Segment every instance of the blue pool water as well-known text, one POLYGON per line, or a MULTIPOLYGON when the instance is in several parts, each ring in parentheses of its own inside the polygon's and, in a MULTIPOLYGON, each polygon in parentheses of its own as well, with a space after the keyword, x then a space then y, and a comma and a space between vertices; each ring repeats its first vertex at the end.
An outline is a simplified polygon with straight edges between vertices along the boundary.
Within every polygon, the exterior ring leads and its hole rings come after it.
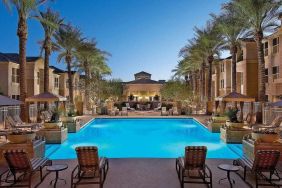
POLYGON ((182 119, 162 119, 152 118, 114 119, 104 119, 100 118, 91 122, 78 133, 69 133, 67 141, 62 144, 52 144, 46 146, 46 155, 52 159, 71 159, 76 158, 75 147, 80 146, 85 146, 94 145, 99 147, 99 155, 111 158, 175 158, 179 156, 183 156, 185 146, 190 145, 204 145, 208 147, 208 158, 225 158, 232 159, 240 157, 242 151, 241 144, 226 144, 220 140, 218 133, 211 133, 199 123, 193 119, 184 118, 182 119))

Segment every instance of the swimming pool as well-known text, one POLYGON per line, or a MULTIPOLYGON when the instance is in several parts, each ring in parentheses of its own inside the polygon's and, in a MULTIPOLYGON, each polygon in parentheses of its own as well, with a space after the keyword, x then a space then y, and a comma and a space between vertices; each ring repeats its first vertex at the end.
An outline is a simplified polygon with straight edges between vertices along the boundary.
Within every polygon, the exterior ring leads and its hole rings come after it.
POLYGON ((96 145, 99 149, 99 155, 111 158, 175 158, 183 155, 185 146, 190 145, 204 145, 208 147, 208 158, 224 158, 231 159, 238 158, 241 154, 241 144, 226 144, 221 141, 218 133, 211 133, 202 125, 193 119, 187 118, 133 118, 117 119, 97 118, 88 124, 79 133, 69 133, 67 141, 62 144, 54 144, 46 146, 46 155, 52 159, 71 159, 76 158, 75 147, 82 146, 96 145))

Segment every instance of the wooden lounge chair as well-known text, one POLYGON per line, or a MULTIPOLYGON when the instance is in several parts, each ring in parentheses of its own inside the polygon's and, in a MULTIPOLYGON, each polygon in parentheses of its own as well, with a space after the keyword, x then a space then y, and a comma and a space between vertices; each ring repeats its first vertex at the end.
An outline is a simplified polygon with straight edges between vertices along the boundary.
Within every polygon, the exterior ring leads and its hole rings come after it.
POLYGON ((162 107, 161 110, 161 116, 168 116, 168 112, 166 108, 167 107, 162 107))
POLYGON ((108 159, 106 158, 99 158, 98 153, 98 148, 94 146, 85 146, 83 147, 78 147, 75 149, 77 154, 78 164, 74 169, 72 172, 71 177, 71 187, 76 187, 77 185, 88 184, 99 184, 99 187, 102 188, 108 171, 109 166, 108 159))
POLYGON ((9 126, 7 127, 9 127, 13 129, 35 129, 39 126, 38 124, 34 124, 20 123, 16 122, 11 116, 7 116, 5 120, 5 124, 9 126))
POLYGON ((4 158, 6 159, 9 169, 10 172, 13 177, 13 180, 7 180, 7 182, 10 182, 12 187, 31 187, 31 183, 32 177, 38 170, 40 173, 40 182, 37 184, 39 185, 49 173, 46 173, 43 177, 43 167, 52 165, 52 161, 47 159, 48 158, 35 158, 30 160, 28 156, 28 153, 23 150, 9 150, 3 152, 4 158), (28 184, 24 185, 22 184, 24 180, 25 176, 26 178, 27 176, 28 184))
POLYGON ((207 148, 206 146, 187 146, 185 149, 185 158, 181 157, 179 157, 176 161, 176 169, 181 186, 181 188, 184 188, 184 183, 192 183, 203 184, 207 184, 207 186, 212 187, 212 173, 210 169, 205 163, 206 158, 207 148))
POLYGON ((172 115, 178 116, 179 114, 177 107, 173 107, 172 110, 172 115))
POLYGON ((121 116, 128 116, 128 114, 127 107, 122 107, 121 116))
POLYGON ((274 119, 269 125, 263 125, 255 126, 255 128, 271 128, 272 129, 279 128, 282 122, 282 116, 278 116, 275 118, 274 119))
POLYGON ((278 173, 276 169, 276 166, 279 160, 280 154, 281 153, 277 150, 258 150, 253 161, 245 157, 232 161, 234 165, 240 166, 244 169, 243 173, 243 177, 239 174, 243 179, 245 181, 246 181, 246 177, 247 171, 251 171, 255 176, 256 188, 260 185, 263 186, 282 186, 282 185, 278 185, 273 182, 278 181, 280 181, 281 178, 280 178, 278 173), (266 173, 270 174, 268 175, 270 176, 266 176, 266 173), (263 183, 260 182, 263 180, 263 183))
POLYGON ((41 125, 40 123, 30 123, 26 124, 26 123, 22 121, 19 115, 15 115, 14 114, 13 119, 17 124, 21 125, 25 125, 25 124, 30 126, 34 128, 38 128, 42 126, 41 125))

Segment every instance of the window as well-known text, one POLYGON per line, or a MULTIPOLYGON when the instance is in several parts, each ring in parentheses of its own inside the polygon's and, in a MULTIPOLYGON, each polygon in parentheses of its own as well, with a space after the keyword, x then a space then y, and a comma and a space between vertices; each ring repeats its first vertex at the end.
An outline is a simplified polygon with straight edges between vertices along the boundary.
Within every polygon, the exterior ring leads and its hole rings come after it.
POLYGON ((239 53, 238 55, 237 53, 237 62, 239 62, 243 60, 243 54, 244 56, 243 51, 242 49, 239 53))
POLYGON ((265 80, 267 84, 268 81, 268 68, 266 68, 265 71, 265 80))
POLYGON ((12 82, 15 83, 19 83, 19 69, 15 68, 12 68, 12 82))
POLYGON ((225 63, 221 63, 220 68, 220 72, 224 72, 224 67, 225 69, 224 64, 225 63))
POLYGON ((268 42, 265 42, 263 46, 264 46, 264 55, 267 56, 268 56, 268 42))
POLYGON ((39 86, 40 82, 40 72, 37 72, 37 83, 39 86))
POLYGON ((224 88, 224 79, 223 79, 221 80, 220 81, 220 88, 224 88))
POLYGON ((272 67, 272 73, 273 79, 275 79, 279 78, 279 66, 274 66, 276 67, 272 67))
POLYGON ((54 86, 55 88, 59 88, 59 78, 55 77, 54 80, 54 86))
POLYGON ((272 48, 273 54, 274 54, 278 52, 279 50, 279 37, 275 38, 272 40, 272 44, 273 48, 272 46, 273 50, 272 48))
POLYGON ((12 95, 12 99, 20 100, 19 99, 19 95, 12 95))

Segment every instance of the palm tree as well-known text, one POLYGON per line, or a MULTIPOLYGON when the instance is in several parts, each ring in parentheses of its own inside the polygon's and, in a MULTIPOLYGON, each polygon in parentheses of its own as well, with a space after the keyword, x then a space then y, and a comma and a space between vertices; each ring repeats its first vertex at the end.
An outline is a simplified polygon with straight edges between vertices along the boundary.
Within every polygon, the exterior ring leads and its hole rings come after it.
POLYGON ((237 71, 236 72, 237 54, 239 48, 240 50, 240 44, 239 39, 244 36, 246 30, 245 25, 245 19, 242 19, 236 12, 232 6, 230 6, 230 3, 226 3, 228 4, 224 4, 222 13, 218 16, 214 15, 216 14, 211 14, 211 15, 213 19, 216 24, 218 31, 223 35, 224 39, 224 44, 222 48, 224 49, 228 49, 229 50, 232 57, 232 91, 236 91, 237 86, 236 79, 237 79, 236 75, 237 71))
POLYGON ((69 24, 68 25, 64 25, 60 26, 58 30, 54 33, 55 42, 57 46, 59 53, 57 59, 58 62, 61 62, 64 58, 64 61, 67 65, 68 78, 69 94, 70 104, 73 105, 74 104, 73 89, 73 83, 72 70, 74 57, 77 45, 82 41, 81 36, 82 35, 79 29, 74 27, 69 24))
POLYGON ((219 58, 223 43, 223 38, 220 32, 218 32, 217 28, 214 22, 208 21, 204 29, 195 28, 196 36, 196 40, 198 44, 200 50, 204 58, 206 58, 205 60, 208 64, 208 82, 207 87, 208 91, 207 94, 208 102, 211 102, 212 92, 211 93, 212 83, 212 63, 213 63, 215 59, 219 59, 219 58))
POLYGON ((264 32, 272 31, 277 25, 277 20, 279 13, 280 6, 282 5, 282 0, 231 0, 231 4, 234 8, 234 9, 240 17, 245 18, 249 29, 248 34, 249 36, 253 36, 256 42, 258 55, 258 77, 259 87, 258 100, 263 102, 266 101, 265 74, 265 65, 263 45, 262 41, 264 36, 264 32))
POLYGON ((17 35, 19 39, 19 55, 20 73, 19 78, 20 76, 20 100, 24 102, 24 103, 21 107, 21 117, 24 121, 28 121, 27 107, 25 103, 25 99, 27 96, 26 74, 26 44, 28 33, 27 19, 32 18, 32 13, 36 12, 37 11, 39 6, 48 0, 3 0, 3 3, 10 9, 15 6, 18 16, 18 22, 17 35))
POLYGON ((49 9, 45 12, 40 12, 40 21, 42 26, 44 30, 44 34, 45 34, 43 43, 42 47, 44 50, 44 92, 48 92, 49 90, 49 58, 54 47, 53 43, 52 42, 52 38, 55 33, 55 32, 63 23, 63 19, 60 19, 59 13, 53 12, 49 9))

